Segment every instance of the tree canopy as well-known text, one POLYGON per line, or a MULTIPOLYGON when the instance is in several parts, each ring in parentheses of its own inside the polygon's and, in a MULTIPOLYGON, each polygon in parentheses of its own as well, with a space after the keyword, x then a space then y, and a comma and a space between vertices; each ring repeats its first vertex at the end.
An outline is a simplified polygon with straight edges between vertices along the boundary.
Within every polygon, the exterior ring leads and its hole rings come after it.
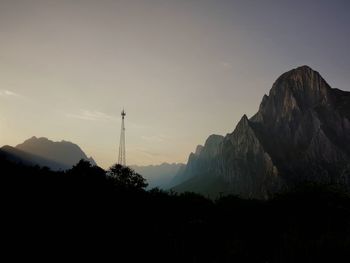
POLYGON ((120 165, 121 164, 115 164, 107 171, 107 175, 111 178, 116 186, 119 187, 131 189, 136 189, 140 190, 145 188, 149 185, 148 184, 144 178, 129 167, 120 165))

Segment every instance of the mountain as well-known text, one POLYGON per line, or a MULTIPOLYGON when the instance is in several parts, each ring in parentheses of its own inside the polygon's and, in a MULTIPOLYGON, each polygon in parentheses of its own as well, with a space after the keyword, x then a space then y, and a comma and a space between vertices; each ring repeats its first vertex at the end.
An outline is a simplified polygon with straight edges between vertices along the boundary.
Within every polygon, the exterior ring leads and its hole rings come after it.
POLYGON ((194 153, 190 153, 188 160, 187 165, 180 170, 178 174, 172 179, 171 184, 174 186, 181 183, 187 180, 196 175, 201 175, 210 174, 215 172, 211 170, 215 166, 208 164, 213 160, 214 160, 216 155, 218 154, 219 144, 223 141, 224 137, 220 135, 211 135, 205 142, 204 146, 198 145, 194 153))
POLYGON ((71 167, 65 165, 45 158, 41 156, 36 155, 26 152, 23 151, 7 145, 6 145, 0 148, 0 157, 1 157, 15 163, 21 163, 28 166, 33 166, 38 165, 42 167, 48 167, 53 170, 57 171, 58 170, 65 170, 70 168, 71 167))
POLYGON ((239 195, 246 198, 266 199, 273 193, 277 192, 284 188, 289 188, 306 181, 335 184, 350 186, 350 92, 331 88, 319 73, 307 66, 303 66, 285 73, 280 76, 273 85, 268 95, 264 96, 257 113, 249 119, 245 114, 239 122, 233 132, 209 145, 207 143, 213 135, 209 137, 204 147, 200 147, 200 152, 191 153, 184 172, 178 178, 181 183, 173 189, 177 191, 195 190, 204 194, 217 195, 221 193, 239 195), (207 186, 199 189, 194 186, 199 184, 207 186))
POLYGON ((89 159, 85 154, 78 145, 67 141, 55 142, 43 137, 39 138, 33 137, 14 147, 8 146, 1 147, 0 154, 7 156, 7 158, 14 161, 32 165, 46 166, 54 170, 65 170, 70 168, 82 159, 90 161, 94 165, 96 165, 95 161, 90 157, 89 159))
POLYGON ((176 175, 181 171, 181 169, 185 167, 185 165, 180 163, 173 163, 171 164, 167 163, 163 163, 159 165, 139 166, 135 165, 129 166, 138 173, 142 175, 147 181, 149 185, 148 186, 149 189, 156 187, 162 188, 165 189, 175 185, 171 183, 171 182, 176 175))

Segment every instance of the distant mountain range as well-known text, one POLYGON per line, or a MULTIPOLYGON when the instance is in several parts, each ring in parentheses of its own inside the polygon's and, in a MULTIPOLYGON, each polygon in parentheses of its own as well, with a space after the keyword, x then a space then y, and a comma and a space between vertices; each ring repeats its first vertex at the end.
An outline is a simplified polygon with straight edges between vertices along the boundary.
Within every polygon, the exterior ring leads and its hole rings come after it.
POLYGON ((183 168, 184 170, 185 165, 180 163, 173 163, 171 164, 167 163, 163 163, 159 165, 140 166, 134 165, 129 166, 138 173, 142 175, 147 181, 149 185, 148 184, 148 189, 155 188, 153 187, 158 187, 162 189, 167 189, 175 185, 177 183, 173 183, 173 180, 180 171, 181 173, 183 168))
POLYGON ((0 155, 5 157, 10 160, 28 165, 38 165, 43 167, 47 167, 53 170, 64 170, 69 169, 78 162, 82 159, 90 161, 94 165, 96 165, 95 161, 90 157, 89 159, 87 156, 81 149, 78 145, 67 141, 55 142, 43 137, 39 138, 33 137, 20 144, 15 147, 12 147, 7 145, 2 147, 0 150, 0 155))
POLYGON ((222 194, 235 194, 247 198, 265 199, 284 188, 289 188, 306 181, 321 183, 339 184, 350 187, 350 92, 331 88, 319 73, 307 66, 303 66, 285 73, 279 77, 273 85, 268 96, 264 95, 258 111, 250 120, 245 114, 241 119, 232 133, 225 136, 215 135, 209 136, 204 146, 198 146, 195 152, 190 154, 186 167, 174 179, 178 184, 173 190, 180 191, 194 191, 207 195, 216 196, 222 194))
MULTIPOLYGON (((82 159, 89 161, 92 165, 97 165, 92 157, 88 158, 79 146, 71 142, 65 141, 55 142, 43 137, 39 138, 33 137, 14 147, 6 145, 0 148, 0 156, 5 158, 14 162, 20 163, 31 166, 37 165, 43 167, 47 167, 54 171, 71 169, 70 168, 82 159)), ((180 163, 163 163, 159 165, 140 166, 134 165, 130 167, 145 178, 149 184, 148 189, 156 187, 167 189, 175 185, 172 181, 175 176, 186 166, 180 163)))
MULTIPOLYGON (((0 155, 12 161, 32 166, 34 165, 38 165, 42 167, 47 167, 54 171, 61 170, 68 170, 82 159, 87 160, 94 165, 97 165, 92 157, 88 158, 78 145, 65 141, 55 142, 43 137, 39 138, 33 137, 14 147, 6 145, 0 148, 0 155)), ((173 179, 185 166, 184 164, 176 163, 168 164, 170 163, 163 163, 159 165, 140 166, 134 165, 130 167, 143 176, 147 180, 149 189, 156 187, 167 189, 175 185, 172 181, 173 179)))

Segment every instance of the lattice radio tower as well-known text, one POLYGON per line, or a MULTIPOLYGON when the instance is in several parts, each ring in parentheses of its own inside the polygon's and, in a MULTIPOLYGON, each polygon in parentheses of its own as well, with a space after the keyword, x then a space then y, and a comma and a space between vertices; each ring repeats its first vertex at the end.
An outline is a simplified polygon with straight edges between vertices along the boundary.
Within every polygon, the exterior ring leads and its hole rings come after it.
POLYGON ((125 130, 124 119, 126 115, 126 113, 123 108, 121 114, 122 118, 121 131, 120 136, 119 153, 118 160, 118 164, 125 166, 126 166, 126 159, 125 142, 125 130))

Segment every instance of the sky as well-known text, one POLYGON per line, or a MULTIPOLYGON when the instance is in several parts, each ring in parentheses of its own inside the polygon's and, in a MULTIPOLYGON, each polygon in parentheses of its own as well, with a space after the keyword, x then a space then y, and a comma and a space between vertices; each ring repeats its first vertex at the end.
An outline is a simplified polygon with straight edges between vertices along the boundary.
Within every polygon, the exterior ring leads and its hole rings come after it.
POLYGON ((226 134, 232 132, 243 114, 251 116, 257 111, 262 97, 267 93, 278 76, 291 69, 303 65, 308 65, 319 72, 333 88, 350 91, 350 1, 322 0, 241 0, 119 0, 0 0, 0 145, 16 145, 33 136, 46 137, 55 141, 68 140, 77 144, 102 167, 107 168, 117 160, 121 121, 120 112, 124 106, 126 113, 126 156, 127 164, 145 165, 166 162, 186 162, 189 154, 199 144, 203 144, 210 134, 226 134))

